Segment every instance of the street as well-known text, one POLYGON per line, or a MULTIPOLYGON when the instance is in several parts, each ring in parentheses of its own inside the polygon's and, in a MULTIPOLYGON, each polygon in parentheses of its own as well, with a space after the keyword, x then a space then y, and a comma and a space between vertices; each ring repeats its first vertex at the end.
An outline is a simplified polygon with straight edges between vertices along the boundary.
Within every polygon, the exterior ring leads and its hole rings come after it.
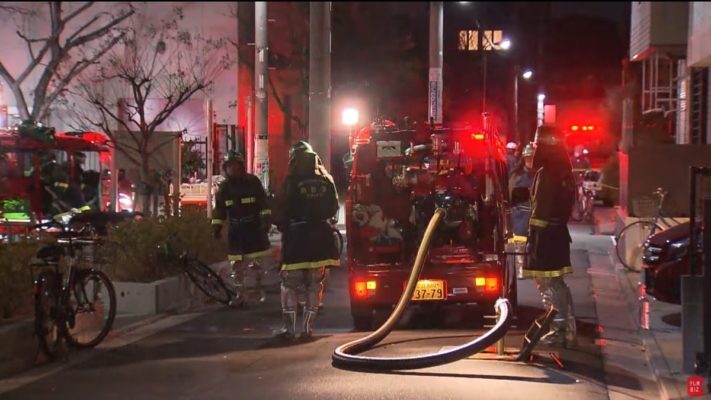
MULTIPOLYGON (((95 350, 71 353, 67 361, 44 366, 15 377, 0 381, 0 400, 221 399, 474 399, 610 399, 600 349, 596 342, 599 328, 589 275, 588 240, 595 237, 591 225, 572 225, 574 274, 565 278, 573 293, 578 323, 579 343, 577 349, 552 349, 541 354, 557 351, 565 369, 560 368, 548 357, 542 357, 532 364, 470 359, 439 367, 421 370, 383 374, 343 371, 331 367, 331 354, 337 346, 367 334, 352 332, 345 267, 333 269, 324 299, 326 309, 316 322, 316 338, 310 342, 286 345, 270 337, 272 330, 280 325, 280 311, 276 287, 270 288, 266 302, 247 310, 216 307, 201 313, 171 316, 110 339, 95 350)), ((471 317, 471 310, 459 308, 449 313, 439 327, 425 321, 414 311, 407 315, 400 329, 389 336, 383 345, 368 353, 376 356, 401 356, 437 352, 444 348, 462 344, 481 334, 484 320, 471 317)), ((542 306, 532 280, 519 281, 519 321, 507 338, 506 347, 519 347, 531 320, 542 313, 542 306)), ((642 392, 644 385, 631 376, 616 379, 638 393, 634 399, 659 398, 642 392)))

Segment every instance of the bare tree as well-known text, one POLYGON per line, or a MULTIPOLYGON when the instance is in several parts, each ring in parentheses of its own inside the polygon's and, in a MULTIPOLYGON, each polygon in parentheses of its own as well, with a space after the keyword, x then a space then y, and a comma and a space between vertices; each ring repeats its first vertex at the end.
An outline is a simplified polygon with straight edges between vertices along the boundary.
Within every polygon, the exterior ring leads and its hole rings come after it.
MULTIPOLYGON (((92 127, 106 133, 116 145, 116 150, 122 153, 139 170, 141 182, 150 183, 153 175, 151 156, 167 144, 171 143, 176 137, 159 137, 155 135, 170 116, 198 92, 210 90, 217 76, 232 66, 226 41, 204 38, 198 34, 180 28, 179 23, 182 18, 182 9, 176 7, 171 17, 158 23, 154 23, 133 19, 120 46, 109 52, 103 65, 87 76, 78 78, 76 88, 71 91, 89 105, 85 108, 75 104, 70 108, 73 114, 71 124, 80 129, 92 127)), ((147 211, 147 199, 144 195, 143 209, 147 211)))
POLYGON ((18 3, 2 2, 0 6, 0 14, 18 22, 27 17, 37 18, 42 24, 49 27, 45 36, 35 37, 17 29, 16 33, 26 44, 31 60, 24 70, 16 75, 11 74, 6 65, 9 60, 0 61, 0 76, 12 92, 21 118, 41 121, 47 117, 55 103, 65 92, 72 81, 90 66, 95 64, 124 37, 125 31, 121 29, 122 23, 136 12, 129 4, 120 5, 115 12, 98 11, 94 9, 95 2, 82 2, 72 6, 65 2, 45 2, 47 9, 43 10, 33 3, 18 3), (23 92, 23 85, 37 68, 42 71, 36 85, 29 94, 23 92), (42 17, 48 17, 49 21, 42 21, 42 17))
MULTIPOLYGON (((305 135, 308 125, 309 67, 309 2, 274 2, 269 4, 270 15, 275 17, 270 22, 269 53, 269 64, 270 70, 267 81, 271 95, 282 113, 297 125, 301 135, 305 135), (288 109, 286 98, 291 94, 297 94, 303 107, 301 112, 294 112, 288 109)), ((240 44, 231 41, 232 46, 236 47, 239 52, 239 62, 250 70, 254 69, 254 47, 247 43, 254 43, 254 18, 248 17, 248 10, 238 8, 243 2, 237 2, 237 6, 231 8, 230 17, 238 19, 239 25, 240 44)), ((251 6, 247 3, 243 7, 251 6)), ((251 16, 255 15, 252 10, 251 16)))

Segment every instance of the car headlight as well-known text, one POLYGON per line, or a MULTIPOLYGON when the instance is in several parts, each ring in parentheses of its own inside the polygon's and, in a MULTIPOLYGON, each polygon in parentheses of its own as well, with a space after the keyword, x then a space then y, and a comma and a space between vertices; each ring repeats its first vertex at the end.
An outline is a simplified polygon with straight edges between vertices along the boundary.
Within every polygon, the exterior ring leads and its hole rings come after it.
POLYGON ((670 245, 668 255, 667 257, 668 261, 677 261, 687 256, 688 252, 689 244, 689 238, 687 238, 682 240, 675 242, 670 245))

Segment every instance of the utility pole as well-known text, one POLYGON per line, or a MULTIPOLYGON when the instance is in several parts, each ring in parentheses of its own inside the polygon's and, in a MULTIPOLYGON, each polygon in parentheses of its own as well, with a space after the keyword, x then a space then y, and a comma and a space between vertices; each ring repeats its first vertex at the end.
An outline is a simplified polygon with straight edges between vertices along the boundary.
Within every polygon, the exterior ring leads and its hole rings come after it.
POLYGON ((255 76, 254 80, 256 104, 255 129, 255 161, 254 170, 255 175, 259 177, 265 189, 269 190, 269 168, 268 145, 268 98, 267 94, 268 74, 268 67, 267 2, 261 1, 257 1, 255 5, 255 76))
MULTIPOLYGON (((236 116, 235 123, 235 140, 240 127, 240 73, 241 69, 240 62, 240 56, 239 52, 240 48, 240 25, 239 18, 240 2, 236 0, 235 5, 236 35, 235 43, 236 45, 236 53, 235 57, 236 65, 236 83, 235 90, 236 94, 235 107, 236 116)), ((243 155, 247 158, 247 153, 243 155)))
POLYGON ((429 96, 428 103, 429 115, 429 120, 434 119, 434 123, 442 123, 443 116, 442 109, 443 83, 442 75, 443 55, 443 19, 444 15, 443 2, 430 2, 429 47, 429 96))
POLYGON ((253 116, 253 99, 250 95, 245 97, 246 107, 246 124, 245 143, 247 163, 247 171, 252 174, 255 174, 255 142, 253 116))
POLYGON ((320 157, 326 169, 330 172, 331 152, 331 53, 330 33, 331 27, 331 2, 310 2, 309 69, 309 121, 308 130, 310 143, 315 151, 320 157))
POLYGON ((520 136, 519 119, 519 86, 520 72, 520 68, 517 64, 514 68, 515 77, 514 82, 514 141, 518 143, 522 141, 520 136))
POLYGON ((214 127, 214 111, 213 102, 211 99, 207 99, 205 105, 206 133, 206 178, 208 187, 206 203, 207 219, 212 217, 213 194, 212 191, 213 175, 214 161, 213 159, 214 155, 213 151, 214 127))

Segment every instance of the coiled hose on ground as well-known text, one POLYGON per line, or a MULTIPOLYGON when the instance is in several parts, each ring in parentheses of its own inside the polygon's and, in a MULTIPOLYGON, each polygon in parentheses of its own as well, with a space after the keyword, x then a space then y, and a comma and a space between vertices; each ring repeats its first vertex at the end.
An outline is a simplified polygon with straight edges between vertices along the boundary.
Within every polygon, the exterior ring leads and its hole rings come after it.
POLYGON ((470 342, 450 350, 439 353, 407 357, 386 358, 362 356, 357 354, 370 350, 390 334, 400 321, 409 303, 424 265, 431 240, 435 230, 445 214, 444 209, 437 209, 429 222, 418 251, 410 277, 403 294, 389 318, 381 327, 366 337, 339 346, 332 355, 332 365, 337 368, 353 370, 382 371, 422 369, 447 364, 466 358, 483 351, 492 346, 506 334, 513 319, 513 314, 511 305, 507 299, 499 299, 495 305, 499 318, 494 327, 486 333, 470 342))

